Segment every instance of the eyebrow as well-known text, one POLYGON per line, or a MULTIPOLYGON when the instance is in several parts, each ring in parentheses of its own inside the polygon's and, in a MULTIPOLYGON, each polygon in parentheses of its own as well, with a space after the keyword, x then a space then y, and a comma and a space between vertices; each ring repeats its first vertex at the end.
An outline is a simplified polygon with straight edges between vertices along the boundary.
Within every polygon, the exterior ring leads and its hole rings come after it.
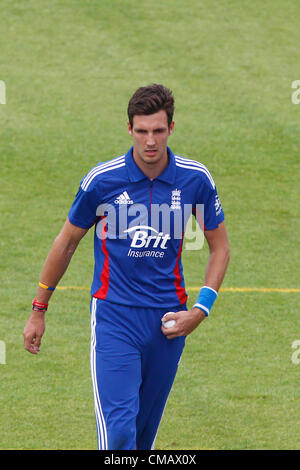
MULTIPOLYGON (((154 131, 152 132, 163 131, 167 130, 167 127, 159 127, 152 130, 154 131)), ((148 132, 148 130, 147 129, 138 127, 138 128, 133 129, 137 132, 148 132)))

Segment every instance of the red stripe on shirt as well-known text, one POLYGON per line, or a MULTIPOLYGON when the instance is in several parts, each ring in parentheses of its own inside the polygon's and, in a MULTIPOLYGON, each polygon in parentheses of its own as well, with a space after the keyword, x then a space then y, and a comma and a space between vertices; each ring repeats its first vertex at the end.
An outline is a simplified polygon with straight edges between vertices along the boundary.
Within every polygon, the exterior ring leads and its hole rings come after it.
POLYGON ((182 285, 181 287, 182 278, 180 272, 179 266, 179 262, 181 255, 182 250, 183 238, 184 234, 183 233, 178 253, 174 270, 175 280, 174 282, 176 291, 180 304, 184 304, 187 300, 187 295, 184 287, 182 285))
POLYGON ((102 284, 100 289, 94 294, 94 297, 102 299, 105 299, 107 295, 109 286, 109 254, 106 246, 107 232, 107 225, 104 219, 101 220, 102 226, 101 236, 102 244, 102 250, 104 254, 105 257, 103 266, 102 271, 100 276, 100 280, 102 284))

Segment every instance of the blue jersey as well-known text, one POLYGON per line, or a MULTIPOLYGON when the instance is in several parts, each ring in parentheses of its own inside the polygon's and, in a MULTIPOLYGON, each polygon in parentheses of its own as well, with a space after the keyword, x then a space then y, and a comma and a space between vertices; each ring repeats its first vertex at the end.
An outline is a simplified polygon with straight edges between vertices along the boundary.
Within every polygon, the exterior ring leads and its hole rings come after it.
POLYGON ((132 306, 163 307, 182 305, 187 301, 181 258, 183 239, 192 213, 196 217, 203 230, 215 229, 225 219, 214 181, 206 167, 199 162, 176 155, 168 148, 169 163, 165 170, 152 181, 142 172, 133 159, 133 147, 127 153, 95 167, 84 177, 69 213, 69 219, 72 224, 82 228, 87 229, 95 224, 94 245, 95 268, 91 291, 92 296, 115 303, 132 306))

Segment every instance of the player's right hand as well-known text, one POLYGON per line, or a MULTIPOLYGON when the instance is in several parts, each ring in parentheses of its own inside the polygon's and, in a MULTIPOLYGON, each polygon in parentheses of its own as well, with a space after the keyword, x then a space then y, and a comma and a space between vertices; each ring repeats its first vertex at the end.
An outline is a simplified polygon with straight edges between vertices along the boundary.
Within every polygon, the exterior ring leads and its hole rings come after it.
POLYGON ((37 312, 32 312, 24 329, 23 335, 24 339, 24 348, 28 351, 33 354, 37 354, 40 350, 41 339, 44 333, 45 329, 45 316, 44 312, 37 312))

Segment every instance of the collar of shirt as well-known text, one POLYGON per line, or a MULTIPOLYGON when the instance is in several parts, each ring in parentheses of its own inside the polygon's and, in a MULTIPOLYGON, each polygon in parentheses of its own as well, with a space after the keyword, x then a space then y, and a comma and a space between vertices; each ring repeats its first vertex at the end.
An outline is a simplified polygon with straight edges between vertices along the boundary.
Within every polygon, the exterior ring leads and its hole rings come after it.
MULTIPOLYGON (((129 179, 132 182, 137 182, 143 179, 148 178, 136 164, 133 158, 133 148, 132 146, 125 156, 125 161, 129 179)), ((168 157, 169 155, 169 161, 168 165, 162 173, 154 179, 171 184, 175 183, 176 171, 176 165, 174 155, 170 148, 167 146, 168 157)))

